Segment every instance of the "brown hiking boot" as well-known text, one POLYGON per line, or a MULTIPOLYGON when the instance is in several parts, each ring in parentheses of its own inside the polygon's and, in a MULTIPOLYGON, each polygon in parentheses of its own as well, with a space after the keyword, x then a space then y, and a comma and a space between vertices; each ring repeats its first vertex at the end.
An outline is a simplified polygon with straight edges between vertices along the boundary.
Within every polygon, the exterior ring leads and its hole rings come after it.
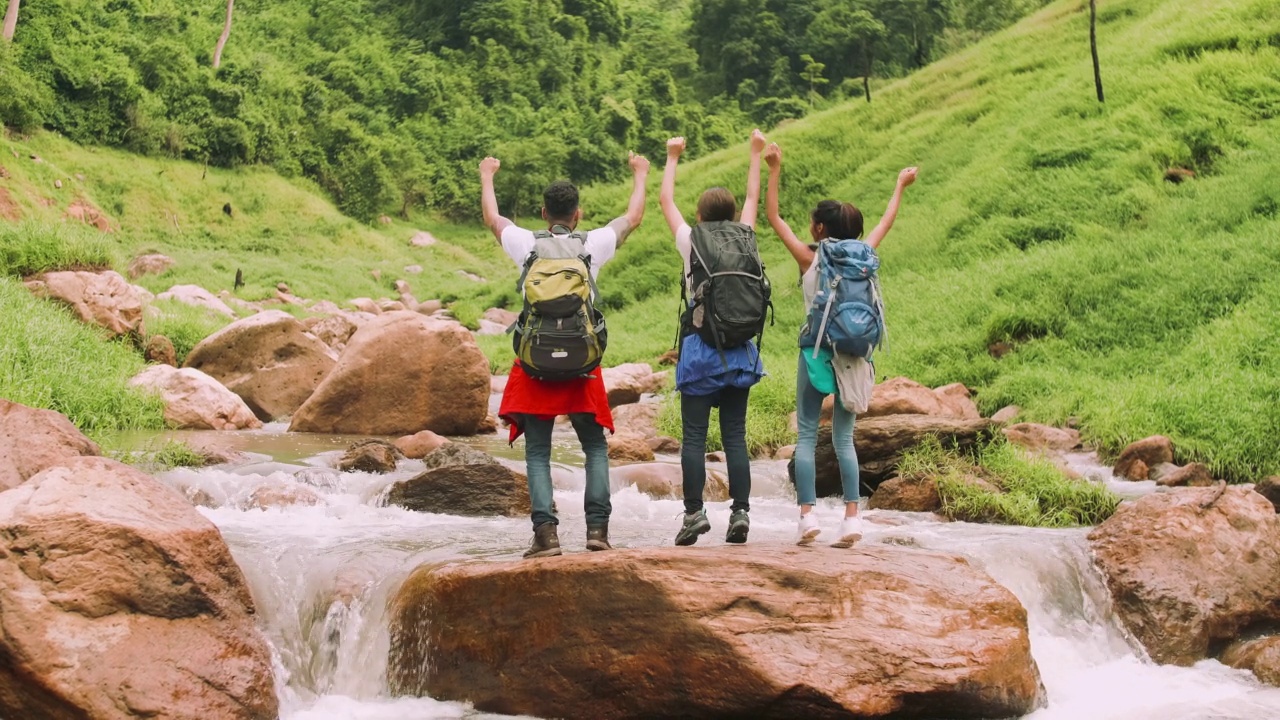
POLYGON ((525 559, 557 556, 562 554, 558 536, 556 522, 546 522, 537 526, 534 531, 534 537, 530 547, 523 555, 525 559))
POLYGON ((608 526, 606 524, 597 526, 589 526, 587 530, 587 537, 586 548, 591 551, 603 551, 612 549, 608 539, 608 526))

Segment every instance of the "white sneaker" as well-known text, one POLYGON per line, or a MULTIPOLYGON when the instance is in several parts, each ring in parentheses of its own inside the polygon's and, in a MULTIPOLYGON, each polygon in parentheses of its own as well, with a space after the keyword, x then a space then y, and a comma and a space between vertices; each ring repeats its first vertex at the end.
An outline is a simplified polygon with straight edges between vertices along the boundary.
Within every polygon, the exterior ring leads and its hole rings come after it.
POLYGON ((835 548, 850 548, 862 538, 863 532, 863 525, 861 516, 845 517, 841 524, 839 532, 839 539, 831 545, 835 548))
POLYGON ((807 546, 813 543, 821 532, 815 514, 811 512, 812 513, 801 515, 798 525, 797 538, 797 545, 803 546, 807 546))

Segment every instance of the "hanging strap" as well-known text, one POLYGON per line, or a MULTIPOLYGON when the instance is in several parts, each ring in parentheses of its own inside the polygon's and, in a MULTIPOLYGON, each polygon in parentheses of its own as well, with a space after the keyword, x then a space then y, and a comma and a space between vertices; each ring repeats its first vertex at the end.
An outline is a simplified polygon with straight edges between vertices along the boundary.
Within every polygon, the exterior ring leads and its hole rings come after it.
POLYGON ((837 275, 831 281, 821 323, 818 330, 814 347, 813 359, 819 358, 819 352, 828 322, 832 306, 836 297, 836 290, 841 278, 837 275))

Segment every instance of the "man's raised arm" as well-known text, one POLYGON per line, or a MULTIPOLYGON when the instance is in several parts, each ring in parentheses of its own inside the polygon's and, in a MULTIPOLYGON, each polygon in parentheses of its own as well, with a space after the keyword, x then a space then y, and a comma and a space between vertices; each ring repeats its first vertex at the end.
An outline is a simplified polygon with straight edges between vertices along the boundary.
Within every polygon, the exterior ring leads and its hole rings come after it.
POLYGON ((629 163, 633 173, 633 188, 626 213, 622 216, 609 223, 609 227, 613 228, 617 236, 617 245, 621 247, 631 232, 640 225, 644 215, 646 198, 646 183, 650 165, 649 161, 645 157, 630 152, 629 163))
POLYGON ((482 209, 484 225, 489 228, 496 238, 501 242, 503 231, 513 224, 510 220, 500 215, 494 187, 494 177, 500 168, 500 161, 493 157, 486 157, 480 164, 479 169, 482 193, 482 209))

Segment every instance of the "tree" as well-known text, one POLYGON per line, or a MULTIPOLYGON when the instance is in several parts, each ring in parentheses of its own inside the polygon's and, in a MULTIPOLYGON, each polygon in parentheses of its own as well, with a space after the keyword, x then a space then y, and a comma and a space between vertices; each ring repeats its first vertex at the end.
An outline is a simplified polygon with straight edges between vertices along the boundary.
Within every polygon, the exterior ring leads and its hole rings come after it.
POLYGON ((16 30, 20 0, 9 0, 7 10, 4 17, 2 34, 0 34, 4 41, 12 41, 16 30))
POLYGON ((873 70, 875 42, 886 34, 886 26, 856 0, 840 0, 829 5, 814 17, 808 32, 808 44, 815 49, 816 57, 827 59, 827 64, 842 69, 845 77, 862 76, 866 101, 871 102, 869 79, 873 70))
POLYGON ((1097 17, 1096 0, 1090 0, 1090 42, 1095 84, 1098 101, 1101 103, 1105 102, 1104 93, 1100 69, 1100 64, 1097 43, 1096 25, 1097 17))
POLYGON ((228 40, 231 30, 234 4, 234 0, 227 0, 226 14, 224 27, 215 48, 213 60, 213 68, 218 69, 221 64, 223 51, 228 40))
POLYGON ((804 69, 800 75, 809 83, 810 98, 809 98, 811 108, 815 97, 817 94, 817 87, 828 83, 829 81, 824 76, 826 65, 823 63, 815 61, 811 55, 807 54, 802 54, 800 59, 804 64, 804 69))

